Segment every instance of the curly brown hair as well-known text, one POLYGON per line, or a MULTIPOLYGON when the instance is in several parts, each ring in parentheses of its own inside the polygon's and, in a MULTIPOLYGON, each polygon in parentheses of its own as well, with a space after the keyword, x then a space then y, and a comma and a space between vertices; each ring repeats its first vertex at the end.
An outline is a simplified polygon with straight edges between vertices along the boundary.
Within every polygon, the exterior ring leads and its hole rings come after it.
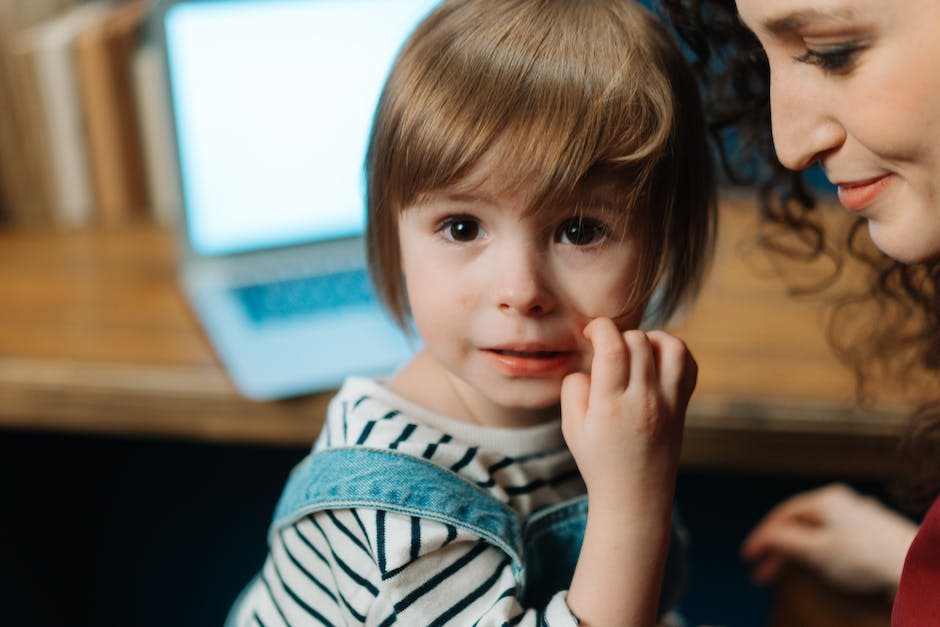
MULTIPOLYGON (((837 354, 855 370, 859 401, 865 401, 871 384, 888 376, 899 385, 936 378, 940 367, 940 260, 908 265, 893 260, 871 246, 863 217, 856 220, 838 242, 823 222, 815 198, 802 172, 788 171, 776 158, 771 134, 769 65, 759 42, 739 19, 734 0, 660 0, 660 9, 687 47, 700 81, 710 131, 723 168, 732 183, 756 188, 764 226, 757 241, 768 251, 806 262, 829 257, 837 274, 846 261, 861 264, 867 281, 863 289, 837 295, 830 301, 829 339, 837 354), (854 318, 862 311, 865 315, 863 325, 854 318)), ((911 462, 903 479, 904 489, 897 493, 902 504, 910 510, 920 512, 940 493, 940 399, 935 384, 927 383, 927 402, 921 393, 903 444, 903 460, 911 462)))

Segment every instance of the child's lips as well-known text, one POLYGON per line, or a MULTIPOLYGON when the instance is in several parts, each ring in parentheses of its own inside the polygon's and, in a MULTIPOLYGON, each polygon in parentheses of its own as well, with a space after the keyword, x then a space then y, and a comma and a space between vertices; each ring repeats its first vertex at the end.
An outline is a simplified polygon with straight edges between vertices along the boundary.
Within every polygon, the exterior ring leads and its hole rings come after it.
POLYGON ((494 352, 504 355, 537 358, 549 358, 559 354, 563 351, 542 350, 534 351, 530 351, 507 349, 490 349, 494 352))
POLYGON ((482 349, 482 353, 490 360, 497 369, 507 375, 516 377, 553 375, 568 369, 575 354, 573 350, 558 350, 541 347, 533 348, 497 347, 482 349))

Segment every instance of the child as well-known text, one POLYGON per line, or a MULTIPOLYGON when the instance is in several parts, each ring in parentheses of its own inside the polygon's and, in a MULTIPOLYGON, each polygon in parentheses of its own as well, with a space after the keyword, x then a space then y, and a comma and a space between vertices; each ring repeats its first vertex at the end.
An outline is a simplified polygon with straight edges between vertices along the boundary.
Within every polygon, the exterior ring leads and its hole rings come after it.
POLYGON ((419 26, 398 56, 377 109, 367 161, 369 263, 380 294, 404 328, 416 327, 424 348, 386 382, 351 377, 332 401, 320 438, 289 479, 270 530, 268 559, 229 615, 232 625, 324 624, 417 625, 649 625, 674 601, 678 572, 673 559, 667 566, 674 484, 686 404, 695 384, 696 365, 682 343, 660 331, 637 331, 642 318, 662 322, 693 294, 701 278, 715 229, 714 191, 697 93, 680 51, 653 17, 628 0, 447 0, 419 26))

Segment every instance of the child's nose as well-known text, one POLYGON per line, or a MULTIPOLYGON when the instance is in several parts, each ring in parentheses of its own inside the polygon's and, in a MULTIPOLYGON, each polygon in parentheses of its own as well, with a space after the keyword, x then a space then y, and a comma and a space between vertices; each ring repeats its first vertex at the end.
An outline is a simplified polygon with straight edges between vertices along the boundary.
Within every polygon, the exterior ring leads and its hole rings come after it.
POLYGON ((554 299, 546 281, 545 272, 545 260, 534 250, 520 250, 501 257, 494 269, 494 278, 496 282, 496 299, 500 310, 508 314, 515 314, 529 316, 539 316, 550 312, 555 306, 554 299))

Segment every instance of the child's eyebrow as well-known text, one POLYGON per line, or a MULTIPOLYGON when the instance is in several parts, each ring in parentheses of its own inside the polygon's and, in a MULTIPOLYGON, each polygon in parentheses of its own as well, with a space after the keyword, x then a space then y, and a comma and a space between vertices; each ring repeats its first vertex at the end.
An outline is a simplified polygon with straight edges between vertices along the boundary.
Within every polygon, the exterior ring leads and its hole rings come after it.
POLYGON ((485 194, 470 192, 451 191, 443 194, 443 197, 449 200, 457 202, 477 202, 481 200, 488 201, 492 201, 492 198, 485 194))
POLYGON ((490 205, 497 205, 496 199, 488 193, 481 191, 450 189, 444 189, 427 193, 427 199, 432 200, 441 200, 458 204, 475 204, 484 203, 490 205))
POLYGON ((610 185, 600 185, 583 190, 580 196, 580 201, 584 206, 591 207, 599 207, 604 208, 616 206, 622 204, 623 193, 610 185))

